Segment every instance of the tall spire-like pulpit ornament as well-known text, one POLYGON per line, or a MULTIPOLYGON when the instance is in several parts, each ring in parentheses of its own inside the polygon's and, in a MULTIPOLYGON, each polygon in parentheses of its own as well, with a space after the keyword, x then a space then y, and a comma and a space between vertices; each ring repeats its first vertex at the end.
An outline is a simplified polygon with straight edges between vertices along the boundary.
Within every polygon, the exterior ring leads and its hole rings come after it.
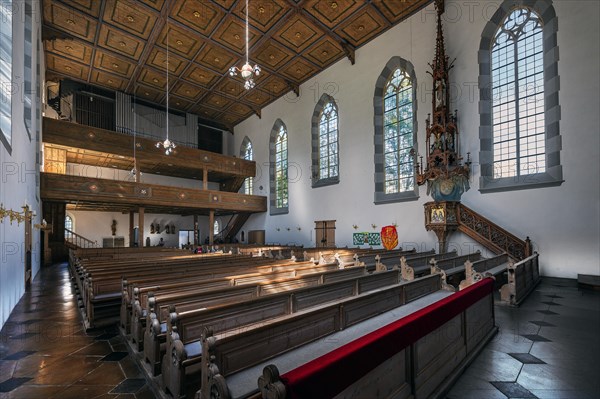
POLYGON ((449 72, 454 65, 446 54, 441 17, 444 12, 444 0, 436 0, 435 5, 437 12, 437 28, 436 51, 430 74, 433 79, 432 114, 428 115, 426 122, 426 158, 415 159, 417 185, 427 184, 427 194, 432 196, 434 202, 425 203, 425 224, 427 230, 434 230, 439 240, 440 251, 445 251, 447 246, 446 237, 458 228, 458 205, 463 193, 469 189, 470 163, 470 154, 467 154, 467 160, 462 164, 463 159, 460 152, 459 141, 459 131, 457 123, 457 111, 450 113, 450 95, 449 72))
POLYGON ((431 195, 435 201, 459 201, 463 192, 469 189, 470 154, 468 154, 467 160, 463 166, 459 145, 459 133, 457 123, 457 111, 450 113, 449 71, 454 65, 446 54, 441 20, 441 16, 444 12, 444 0, 436 0, 435 4, 437 11, 437 29, 436 52, 433 64, 429 64, 433 71, 429 72, 433 79, 432 114, 428 115, 426 122, 426 147, 427 155, 424 163, 422 157, 414 162, 417 168, 417 184, 422 185, 427 183, 427 193, 431 195))

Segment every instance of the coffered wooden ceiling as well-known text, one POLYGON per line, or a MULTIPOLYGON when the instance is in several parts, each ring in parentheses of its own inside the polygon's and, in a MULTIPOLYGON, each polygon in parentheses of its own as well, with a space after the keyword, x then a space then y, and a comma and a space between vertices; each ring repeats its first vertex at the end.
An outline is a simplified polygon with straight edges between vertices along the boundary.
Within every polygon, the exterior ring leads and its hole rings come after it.
POLYGON ((48 79, 68 78, 113 90, 125 92, 158 104, 166 102, 166 68, 169 67, 169 107, 196 114, 205 121, 218 126, 231 127, 253 114, 260 114, 261 108, 290 91, 297 91, 300 84, 342 58, 347 57, 353 62, 355 50, 428 4, 432 0, 249 0, 249 23, 250 62, 261 65, 262 72, 254 89, 245 91, 241 78, 231 78, 227 72, 231 66, 242 66, 245 56, 245 0, 43 0, 43 33, 48 79), (167 40, 169 47, 169 62, 167 66, 167 40))

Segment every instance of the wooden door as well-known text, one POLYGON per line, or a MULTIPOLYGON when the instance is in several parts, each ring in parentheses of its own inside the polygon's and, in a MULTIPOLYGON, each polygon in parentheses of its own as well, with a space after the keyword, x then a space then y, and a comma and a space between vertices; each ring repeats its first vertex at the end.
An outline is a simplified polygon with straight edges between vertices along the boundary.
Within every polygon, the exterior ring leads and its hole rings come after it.
POLYGON ((324 221, 315 221, 315 229, 316 247, 335 247, 335 220, 328 220, 324 221))

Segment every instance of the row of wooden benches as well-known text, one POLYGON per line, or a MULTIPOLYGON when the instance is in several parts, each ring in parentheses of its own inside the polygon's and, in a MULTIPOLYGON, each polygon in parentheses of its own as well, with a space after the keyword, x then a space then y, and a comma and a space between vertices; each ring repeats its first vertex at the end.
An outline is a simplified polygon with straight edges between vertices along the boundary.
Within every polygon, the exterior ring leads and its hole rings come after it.
MULTIPOLYGON (((399 254, 372 255, 374 262, 372 269, 384 270, 382 259, 390 263, 402 264, 381 273, 369 274, 363 262, 355 260, 356 264, 342 269, 336 263, 316 265, 313 270, 303 265, 299 274, 275 281, 269 273, 262 275, 267 281, 227 288, 216 288, 208 282, 202 287, 195 284, 186 292, 180 291, 181 285, 171 287, 176 290, 172 293, 167 286, 144 286, 142 282, 135 284, 134 291, 136 296, 132 308, 131 336, 139 349, 143 348, 144 357, 156 375, 160 370, 162 356, 172 354, 174 346, 167 341, 175 331, 185 344, 187 361, 178 363, 171 359, 163 360, 163 381, 168 390, 176 395, 185 387, 186 375, 195 375, 193 368, 187 371, 187 366, 196 366, 201 359, 193 355, 198 353, 200 338, 197 334, 203 329, 198 326, 192 328, 188 323, 193 323, 195 314, 201 317, 210 316, 220 321, 220 328, 233 328, 230 319, 217 312, 225 312, 234 320, 250 320, 244 315, 259 314, 258 318, 282 316, 282 312, 300 310, 312 303, 301 298, 318 298, 325 301, 338 301, 346 296, 356 295, 386 286, 397 285, 403 274, 409 279, 428 273, 432 260, 436 270, 449 270, 451 277, 461 269, 459 265, 470 259, 483 269, 489 268, 492 263, 481 258, 479 253, 459 257, 455 253, 441 254, 408 252, 399 263, 399 254), (257 306, 257 313, 250 312, 247 306, 257 306), (175 314, 175 322, 170 324, 170 318, 175 314), (291 293, 296 300, 286 298, 291 293), (409 269, 407 262, 415 267, 409 269), (284 299, 276 300, 277 295, 284 299), (140 333, 145 331, 142 339, 140 333), (270 306, 277 308, 276 312, 270 306), (305 288, 293 290, 298 287, 305 288)), ((505 257, 496 258, 494 264, 505 261, 505 257)), ((231 279, 243 279, 247 276, 238 276, 231 279)), ((206 326, 206 320, 202 319, 199 323, 206 326)), ((126 321, 122 318, 122 325, 126 327, 126 321)), ((284 269, 285 265, 280 265, 280 270, 284 269)))
MULTIPOLYGON (((220 270, 227 269, 226 273, 231 274, 244 271, 250 271, 261 266, 268 266, 281 260, 281 256, 274 256, 264 250, 266 256, 258 257, 253 254, 243 255, 226 253, 197 255, 184 252, 163 251, 151 252, 144 250, 136 257, 124 256, 129 254, 119 253, 119 260, 99 253, 98 258, 90 257, 91 251, 86 251, 81 255, 75 253, 71 258, 71 272, 77 284, 85 314, 85 319, 90 327, 97 326, 104 321, 108 323, 118 316, 122 293, 129 279, 149 277, 153 273, 160 281, 160 276, 171 273, 174 277, 191 273, 202 274, 209 278, 216 278, 214 265, 219 265, 220 270), (123 279, 123 275, 127 275, 127 279, 123 279), (148 264, 152 265, 149 272, 148 264)), ((290 255, 297 260, 294 254, 289 250, 290 255)), ((128 302, 131 297, 128 290, 128 302)), ((100 251, 95 248, 95 254, 100 251)), ((278 255, 283 251, 278 249, 278 255)))
MULTIPOLYGON (((328 303, 335 303, 398 285, 399 281, 415 279, 419 281, 431 270, 438 275, 440 288, 445 281, 467 280, 478 281, 483 273, 500 274, 507 270, 508 259, 505 255, 486 260, 477 253, 460 257, 456 253, 440 254, 399 251, 384 253, 363 252, 360 256, 341 251, 337 255, 323 252, 316 261, 298 262, 267 260, 268 264, 258 265, 254 273, 232 274, 238 269, 226 267, 230 260, 242 258, 238 256, 214 256, 210 259, 220 259, 220 264, 215 263, 211 273, 199 273, 195 281, 187 274, 183 283, 180 275, 148 274, 132 278, 127 275, 127 282, 122 282, 121 322, 156 374, 162 370, 165 388, 177 397, 188 387, 193 393, 198 387, 198 368, 202 367, 202 334, 212 330, 213 337, 223 333, 228 337, 240 332, 309 312, 311 308, 320 309, 328 303), (382 273, 369 274, 370 270, 382 273), (467 278, 461 278, 466 271, 467 278)), ((99 261, 91 276, 98 272, 116 271, 99 261)), ((237 373, 228 368, 231 361, 225 359, 227 373, 237 373)), ((250 257, 243 257, 245 261, 257 260, 250 257)), ((240 359, 241 364, 252 365, 240 359)))

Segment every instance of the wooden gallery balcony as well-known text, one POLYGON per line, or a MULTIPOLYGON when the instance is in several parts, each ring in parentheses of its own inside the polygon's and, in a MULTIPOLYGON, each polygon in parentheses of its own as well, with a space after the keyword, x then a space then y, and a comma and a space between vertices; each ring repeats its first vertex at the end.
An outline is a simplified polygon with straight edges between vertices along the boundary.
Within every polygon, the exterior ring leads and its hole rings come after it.
POLYGON ((41 173, 41 196, 44 201, 65 202, 69 204, 77 204, 77 209, 86 210, 107 210, 127 212, 136 210, 140 207, 144 207, 148 213, 171 213, 183 215, 190 214, 203 214, 211 209, 223 214, 236 212, 255 213, 267 211, 266 197, 220 191, 183 188, 125 181, 93 178, 52 173, 41 173))
POLYGON ((132 212, 143 206, 148 213, 168 213, 184 215, 207 214, 212 209, 216 214, 251 213, 266 212, 266 197, 241 194, 237 193, 246 178, 256 176, 255 162, 182 146, 177 147, 174 154, 168 155, 155 146, 156 140, 128 135, 55 119, 43 118, 44 165, 45 173, 41 173, 41 198, 46 201, 68 203, 75 209, 132 212), (130 171, 135 167, 144 174, 152 174, 198 180, 198 189, 177 187, 141 182, 95 178, 67 174, 67 164, 76 164, 130 171), (218 189, 209 189, 209 181, 212 188, 218 183, 218 189), (135 147, 135 163, 133 155, 135 147))

